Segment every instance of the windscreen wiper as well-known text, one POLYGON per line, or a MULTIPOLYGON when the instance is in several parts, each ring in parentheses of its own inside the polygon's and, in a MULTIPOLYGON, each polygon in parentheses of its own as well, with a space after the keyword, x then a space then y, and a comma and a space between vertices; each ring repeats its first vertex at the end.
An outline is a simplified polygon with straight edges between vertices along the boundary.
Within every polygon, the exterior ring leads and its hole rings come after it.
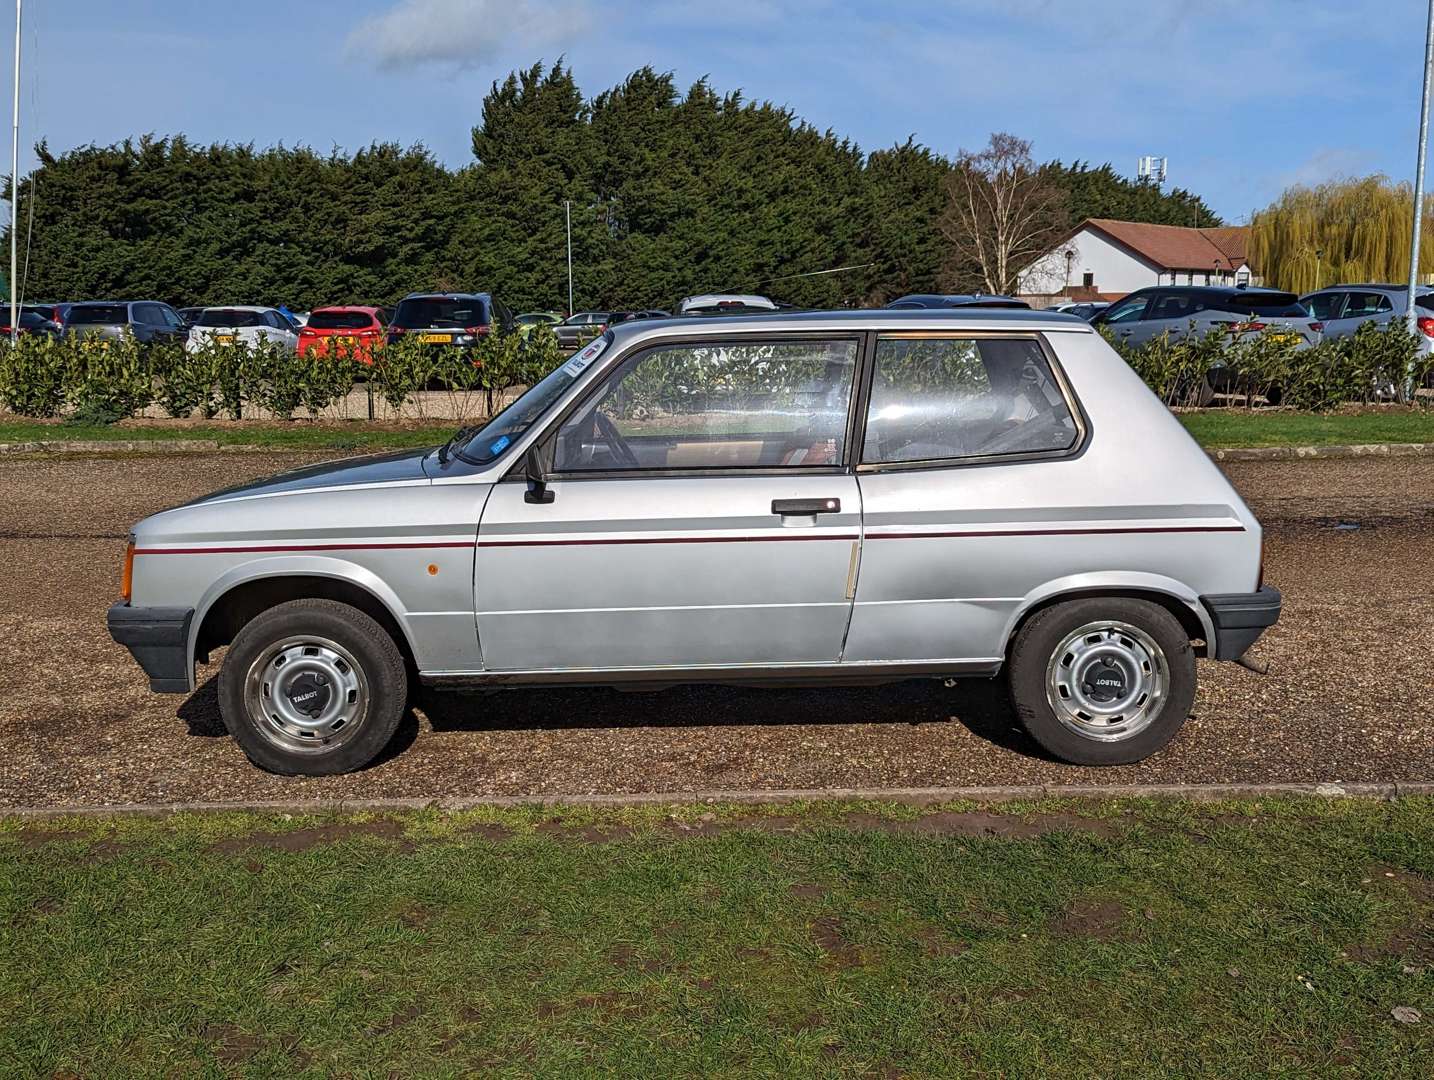
POLYGON ((484 425, 475 424, 460 428, 448 441, 439 448, 438 453, 439 465, 446 465, 451 456, 453 447, 458 443, 468 438, 480 430, 484 425))

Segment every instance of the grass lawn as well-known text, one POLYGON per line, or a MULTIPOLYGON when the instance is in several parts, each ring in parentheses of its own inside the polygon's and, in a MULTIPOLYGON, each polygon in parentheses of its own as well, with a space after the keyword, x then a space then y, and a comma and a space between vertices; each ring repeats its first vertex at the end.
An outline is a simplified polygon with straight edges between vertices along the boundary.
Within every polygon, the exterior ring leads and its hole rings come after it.
POLYGON ((15 1075, 222 1075, 865 1076, 1434 1075, 1434 799, 1388 803, 1286 799, 1210 806, 1171 801, 1046 803, 996 808, 857 805, 423 812, 390 817, 217 814, 0 823, 0 1069, 15 1075), (1394 1009, 1418 1009, 1419 1023, 1396 1020, 1394 1009))
MULTIPOLYGON (((245 444, 269 446, 275 449, 368 450, 429 446, 445 441, 458 426, 456 422, 433 422, 411 426, 352 421, 257 424, 193 424, 93 425, 46 423, 11 417, 0 421, 0 443, 45 440, 139 440, 210 439, 225 445, 245 444)), ((1207 448, 1357 444, 1392 442, 1434 442, 1434 411, 1390 410, 1343 414, 1225 411, 1214 410, 1181 414, 1179 418, 1198 441, 1207 448)))
POLYGON ((1179 418, 1201 445, 1210 448, 1392 443, 1434 443, 1434 411, 1389 410, 1354 413, 1317 414, 1289 412, 1249 412, 1241 410, 1214 410, 1180 414, 1179 418))

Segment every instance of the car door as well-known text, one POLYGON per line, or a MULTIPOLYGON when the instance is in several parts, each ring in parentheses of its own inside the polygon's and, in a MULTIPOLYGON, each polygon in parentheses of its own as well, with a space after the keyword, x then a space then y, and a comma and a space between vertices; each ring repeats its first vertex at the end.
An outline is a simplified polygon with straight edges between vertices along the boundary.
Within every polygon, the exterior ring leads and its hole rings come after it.
POLYGON ((625 359, 542 437, 539 453, 551 463, 546 490, 552 501, 532 503, 521 477, 495 485, 481 516, 475 572, 475 607, 485 667, 498 670, 685 669, 835 664, 840 659, 860 552, 861 512, 859 489, 846 463, 851 393, 861 340, 857 335, 711 338, 655 345, 625 359))
POLYGON ((1326 335, 1332 337, 1344 337, 1353 335, 1364 322, 1373 322, 1377 325, 1386 326, 1394 316, 1394 307, 1389 297, 1383 293, 1364 290, 1346 290, 1345 303, 1338 318, 1333 324, 1333 330, 1326 326, 1326 335))
POLYGON ((1006 630, 1025 596, 1038 586, 1102 556, 1099 520, 1108 510, 1090 505, 1091 491, 1073 483, 1084 431, 1080 413, 1035 335, 944 332, 880 334, 876 346, 857 474, 864 510, 863 548, 852 621, 843 656, 845 664, 882 663, 940 664, 943 671, 994 670, 1003 660, 1006 630))
POLYGON ((1347 332, 1341 325, 1341 316, 1346 302, 1347 294, 1341 290, 1327 290, 1303 296, 1300 301, 1310 312, 1312 317, 1323 325, 1323 336, 1327 339, 1342 336, 1347 332))
POLYGON ((1159 290, 1152 295, 1149 306, 1136 326, 1130 340, 1131 344, 1145 344, 1164 335, 1168 335, 1173 339, 1188 335, 1191 331, 1191 321, 1203 307, 1198 301, 1198 294, 1192 290, 1159 290))

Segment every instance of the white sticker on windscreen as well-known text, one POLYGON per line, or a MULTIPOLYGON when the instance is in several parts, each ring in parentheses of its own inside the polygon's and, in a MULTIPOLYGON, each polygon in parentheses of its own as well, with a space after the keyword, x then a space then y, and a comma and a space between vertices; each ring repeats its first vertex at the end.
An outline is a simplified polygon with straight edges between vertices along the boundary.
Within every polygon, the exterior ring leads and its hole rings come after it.
POLYGON ((575 378, 605 350, 607 343, 606 337, 599 337, 591 342, 568 361, 562 370, 571 377, 575 378))

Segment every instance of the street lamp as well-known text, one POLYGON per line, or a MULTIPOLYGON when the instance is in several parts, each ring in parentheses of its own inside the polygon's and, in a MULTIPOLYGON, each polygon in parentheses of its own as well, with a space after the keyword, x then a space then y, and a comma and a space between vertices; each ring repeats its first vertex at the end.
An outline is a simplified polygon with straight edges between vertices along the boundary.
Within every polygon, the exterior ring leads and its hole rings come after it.
MULTIPOLYGON (((1424 193, 1424 183, 1428 136, 1431 83, 1431 77, 1434 73, 1434 0, 1430 0, 1426 25, 1426 43, 1415 183, 1409 278, 1407 296, 1407 326, 1411 334, 1418 335, 1416 297, 1419 271, 1424 193)), ((1413 389, 1415 357, 1411 356, 1406 374, 1406 397, 1412 397, 1413 389)))

